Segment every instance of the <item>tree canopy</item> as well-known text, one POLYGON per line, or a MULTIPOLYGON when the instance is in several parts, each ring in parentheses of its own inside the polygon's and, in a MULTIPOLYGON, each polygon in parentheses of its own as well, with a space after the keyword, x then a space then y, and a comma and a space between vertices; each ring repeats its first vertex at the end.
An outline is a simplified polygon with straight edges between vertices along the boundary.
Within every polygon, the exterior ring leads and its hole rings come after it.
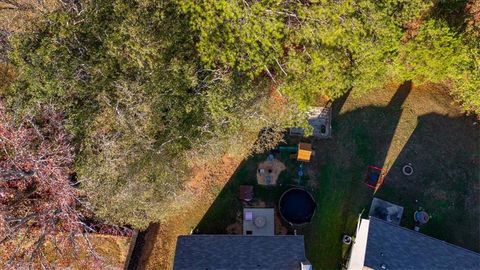
POLYGON ((296 119, 290 110, 282 115, 268 109, 268 79, 259 77, 254 80, 242 73, 226 71, 220 68, 212 69, 202 63, 195 47, 194 34, 175 4, 167 1, 107 1, 103 2, 86 2, 80 13, 64 10, 50 14, 37 25, 37 30, 13 38, 10 59, 19 71, 19 78, 10 91, 10 102, 27 106, 33 102, 55 101, 67 113, 69 130, 73 133, 79 146, 75 164, 82 187, 87 193, 97 217, 121 224, 144 228, 152 221, 158 220, 173 210, 169 203, 184 200, 182 185, 188 174, 188 165, 192 157, 219 155, 232 147, 230 141, 255 134, 265 127, 285 126, 296 119))
POLYGON ((3 94, 11 106, 26 108, 37 103, 54 103, 66 114, 68 130, 73 136, 76 149, 75 166, 81 188, 87 195, 97 218, 144 229, 151 222, 160 220, 187 201, 190 196, 185 186, 194 159, 217 157, 230 151, 249 152, 247 144, 261 132, 266 140, 256 145, 268 148, 275 144, 276 133, 289 126, 305 126, 304 112, 322 96, 334 100, 350 90, 357 95, 381 90, 381 86, 390 81, 412 80, 416 83, 437 83, 446 85, 465 110, 480 112, 479 39, 475 20, 468 16, 459 24, 433 0, 332 1, 326 0, 313 1, 260 0, 248 1, 214 0, 128 0, 86 1, 63 6, 35 21, 28 31, 15 34, 10 40, 9 61, 15 69, 16 80, 3 94))

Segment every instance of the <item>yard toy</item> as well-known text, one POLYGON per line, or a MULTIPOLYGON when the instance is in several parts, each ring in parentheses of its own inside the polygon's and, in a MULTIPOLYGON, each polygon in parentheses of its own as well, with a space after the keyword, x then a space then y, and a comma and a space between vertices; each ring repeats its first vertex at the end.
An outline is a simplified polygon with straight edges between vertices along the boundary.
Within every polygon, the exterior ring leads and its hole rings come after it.
POLYGON ((316 207, 316 203, 313 197, 306 189, 294 187, 284 192, 280 198, 279 203, 279 212, 282 218, 292 226, 297 226, 306 224, 310 222, 315 212, 316 207))
POLYGON ((257 175, 256 173, 258 184, 263 185, 276 185, 278 177, 282 171, 286 168, 284 164, 280 161, 276 159, 267 159, 259 164, 257 170, 257 175))
POLYGON ((296 174, 298 178, 297 180, 299 185, 301 184, 302 178, 304 175, 304 163, 302 162, 300 162, 300 164, 297 170, 296 174))
POLYGON ((298 147, 297 158, 298 161, 307 162, 309 162, 311 158, 312 154, 312 148, 311 144, 307 143, 299 143, 298 147))
POLYGON ((367 168, 367 172, 365 176, 364 183, 365 184, 376 191, 380 188, 383 183, 384 179, 384 176, 383 169, 373 166, 368 166, 367 168))
POLYGON ((289 145, 291 146, 279 146, 278 149, 280 152, 289 153, 297 153, 298 149, 298 146, 294 145, 294 146, 289 145))
POLYGON ((425 224, 429 221, 430 217, 427 212, 423 211, 415 211, 414 216, 414 221, 420 225, 424 225, 425 224))
POLYGON ((310 160, 312 155, 313 156, 314 155, 314 151, 312 149, 312 145, 309 143, 304 143, 300 142, 297 146, 279 146, 278 149, 279 152, 288 153, 293 153, 289 156, 298 160, 296 161, 309 162, 310 160))
POLYGON ((352 237, 348 235, 343 235, 342 240, 343 244, 350 245, 352 242, 352 237))
POLYGON ((297 176, 300 178, 304 175, 303 164, 304 163, 301 163, 297 171, 297 176))
POLYGON ((414 170, 413 169, 413 168, 410 163, 406 165, 402 168, 402 172, 405 176, 409 176, 412 175, 414 170))
POLYGON ((303 128, 293 127, 289 129, 289 134, 290 136, 294 136, 303 137, 305 132, 303 128))

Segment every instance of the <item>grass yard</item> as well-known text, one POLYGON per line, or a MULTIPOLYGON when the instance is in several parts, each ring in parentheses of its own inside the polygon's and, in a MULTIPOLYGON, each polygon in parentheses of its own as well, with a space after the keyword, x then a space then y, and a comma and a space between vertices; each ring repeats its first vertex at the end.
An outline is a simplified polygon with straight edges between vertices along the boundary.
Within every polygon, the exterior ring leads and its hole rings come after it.
MULTIPOLYGON (((426 87, 414 87, 407 82, 401 86, 391 85, 373 95, 356 98, 351 96, 334 104, 333 139, 314 142, 315 157, 305 168, 306 176, 300 183, 312 192, 317 202, 317 209, 312 223, 299 229, 299 234, 305 234, 307 256, 316 269, 339 269, 342 263, 342 252, 341 235, 354 233, 359 213, 367 216, 371 201, 374 196, 405 207, 401 225, 413 229, 413 212, 422 206, 432 217, 430 222, 421 229, 423 233, 478 252, 480 240, 480 199, 479 171, 480 167, 480 130, 475 118, 466 116, 459 111, 445 92, 432 86, 426 87), (388 171, 383 187, 374 195, 373 190, 361 183, 368 165, 382 167, 388 171), (412 164, 415 174, 405 177, 400 170, 408 163, 412 164)), ((257 186, 255 175, 258 163, 267 157, 264 153, 243 161, 226 184, 212 189, 218 196, 195 228, 196 233, 232 233, 232 225, 240 223, 242 204, 237 198, 239 184, 250 184, 255 185, 256 206, 275 207, 283 191, 296 182, 294 178, 298 164, 284 155, 277 156, 288 167, 280 176, 278 186, 273 188, 257 186)))

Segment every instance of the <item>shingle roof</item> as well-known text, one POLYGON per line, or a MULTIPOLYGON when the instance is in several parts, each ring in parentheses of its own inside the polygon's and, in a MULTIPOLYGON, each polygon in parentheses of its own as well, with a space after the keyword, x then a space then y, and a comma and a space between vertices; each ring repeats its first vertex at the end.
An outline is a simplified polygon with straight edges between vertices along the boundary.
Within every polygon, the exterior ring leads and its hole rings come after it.
POLYGON ((300 269, 300 262, 306 260, 304 246, 304 237, 291 235, 287 236, 252 236, 230 235, 189 235, 189 236, 178 236, 173 270, 200 269, 204 270, 231 269, 261 269, 265 270, 270 269, 281 270, 300 269))
POLYGON ((480 254, 445 242, 425 235, 418 232, 401 227, 370 216, 370 221, 365 259, 364 265, 374 269, 426 269, 430 270, 443 269, 480 269, 480 254))

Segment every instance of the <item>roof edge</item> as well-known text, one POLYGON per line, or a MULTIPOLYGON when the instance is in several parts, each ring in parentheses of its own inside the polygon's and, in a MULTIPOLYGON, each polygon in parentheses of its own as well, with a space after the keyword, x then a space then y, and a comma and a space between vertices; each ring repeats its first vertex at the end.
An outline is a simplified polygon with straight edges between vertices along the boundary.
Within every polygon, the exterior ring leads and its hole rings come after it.
POLYGON ((450 246, 473 254, 480 257, 480 253, 476 252, 460 246, 441 240, 414 230, 413 230, 397 225, 391 223, 375 217, 369 215, 369 219, 381 222, 385 224, 399 228, 421 236, 427 238, 429 238, 433 240, 450 246))
POLYGON ((258 238, 265 237, 270 238, 274 237, 275 238, 283 238, 287 237, 298 238, 303 238, 304 240, 304 235, 273 235, 269 236, 265 235, 250 235, 230 234, 191 234, 189 235, 178 235, 177 239, 178 238, 183 237, 189 237, 193 236, 198 237, 239 237, 258 238))

